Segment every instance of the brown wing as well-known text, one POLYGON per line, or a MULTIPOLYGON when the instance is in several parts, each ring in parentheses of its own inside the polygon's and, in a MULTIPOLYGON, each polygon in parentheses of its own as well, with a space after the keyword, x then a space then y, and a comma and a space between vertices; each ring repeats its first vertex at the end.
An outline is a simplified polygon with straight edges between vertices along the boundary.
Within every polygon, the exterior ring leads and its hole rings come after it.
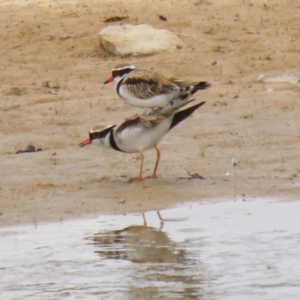
POLYGON ((127 75, 122 83, 125 84, 128 91, 133 94, 140 99, 148 99, 158 95, 163 94, 174 93, 174 96, 176 96, 175 94, 180 92, 180 89, 175 82, 171 81, 170 79, 163 75, 157 72, 146 70, 136 69, 127 75))
POLYGON ((141 115, 137 114, 133 116, 126 119, 125 120, 125 121, 116 128, 115 133, 117 134, 124 130, 126 128, 143 126, 150 129, 150 128, 154 127, 160 123, 165 118, 164 116, 156 115, 141 115))
POLYGON ((194 86, 196 86, 200 83, 197 81, 182 80, 177 78, 171 77, 169 80, 174 84, 181 88, 189 87, 194 86))

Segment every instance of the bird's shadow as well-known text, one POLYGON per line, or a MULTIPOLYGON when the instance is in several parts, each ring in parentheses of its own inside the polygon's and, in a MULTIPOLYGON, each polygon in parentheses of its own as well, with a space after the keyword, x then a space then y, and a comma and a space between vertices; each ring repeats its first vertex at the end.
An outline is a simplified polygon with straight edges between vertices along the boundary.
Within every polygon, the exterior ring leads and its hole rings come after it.
POLYGON ((137 177, 117 176, 104 176, 99 178, 95 178, 94 182, 95 181, 99 182, 116 183, 131 184, 131 185, 135 184, 150 183, 156 183, 154 182, 161 183, 182 182, 194 180, 207 180, 203 176, 197 173, 189 173, 188 171, 188 176, 174 177, 166 177, 148 178, 140 181, 136 180, 138 179, 137 177))

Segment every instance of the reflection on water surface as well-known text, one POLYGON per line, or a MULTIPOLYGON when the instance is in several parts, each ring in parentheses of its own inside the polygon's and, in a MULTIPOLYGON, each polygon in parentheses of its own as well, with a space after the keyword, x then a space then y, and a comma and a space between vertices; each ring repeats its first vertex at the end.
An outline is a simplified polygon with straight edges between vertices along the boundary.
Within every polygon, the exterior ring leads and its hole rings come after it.
POLYGON ((0 229, 0 299, 172 299, 299 299, 300 291, 300 202, 281 203, 264 199, 246 202, 196 203, 188 204, 163 211, 123 216, 100 216, 96 219, 69 221, 58 224, 52 224, 4 228, 0 229))

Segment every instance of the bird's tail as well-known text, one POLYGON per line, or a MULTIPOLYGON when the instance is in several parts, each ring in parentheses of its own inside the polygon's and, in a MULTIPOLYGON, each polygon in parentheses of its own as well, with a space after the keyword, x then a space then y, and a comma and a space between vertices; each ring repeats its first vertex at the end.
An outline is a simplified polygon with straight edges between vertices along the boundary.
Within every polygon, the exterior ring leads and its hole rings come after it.
POLYGON ((158 109, 157 112, 158 114, 162 114, 175 111, 187 104, 192 100, 189 100, 196 92, 200 90, 204 90, 212 86, 210 85, 212 84, 202 81, 204 82, 200 82, 190 83, 190 84, 183 87, 182 88, 181 92, 178 98, 174 99, 163 108, 158 109))
POLYGON ((195 98, 194 98, 190 100, 184 103, 183 103, 179 106, 174 107, 169 109, 168 111, 160 113, 158 110, 158 114, 166 117, 173 115, 179 110, 183 107, 196 100, 195 98))
MULTIPOLYGON (((185 109, 179 111, 174 113, 174 114, 171 125, 169 131, 181 122, 187 118, 195 111, 206 103, 205 101, 202 102, 185 109)), ((195 99, 188 101, 190 102, 194 100, 195 99)))
POLYGON ((211 84, 207 82, 206 82, 202 81, 204 82, 200 82, 196 84, 195 84, 192 90, 192 94, 193 94, 199 90, 203 90, 208 88, 211 87, 211 84))

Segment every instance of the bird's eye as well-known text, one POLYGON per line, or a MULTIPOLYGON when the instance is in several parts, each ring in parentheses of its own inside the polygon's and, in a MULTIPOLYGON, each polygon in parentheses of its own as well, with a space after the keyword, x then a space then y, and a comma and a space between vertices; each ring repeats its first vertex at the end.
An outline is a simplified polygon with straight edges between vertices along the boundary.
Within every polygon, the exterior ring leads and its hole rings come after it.
POLYGON ((119 76, 120 72, 121 71, 113 71, 112 74, 114 78, 118 76, 119 76))
POLYGON ((92 133, 91 134, 91 139, 96 139, 98 137, 98 133, 96 132, 92 133))

